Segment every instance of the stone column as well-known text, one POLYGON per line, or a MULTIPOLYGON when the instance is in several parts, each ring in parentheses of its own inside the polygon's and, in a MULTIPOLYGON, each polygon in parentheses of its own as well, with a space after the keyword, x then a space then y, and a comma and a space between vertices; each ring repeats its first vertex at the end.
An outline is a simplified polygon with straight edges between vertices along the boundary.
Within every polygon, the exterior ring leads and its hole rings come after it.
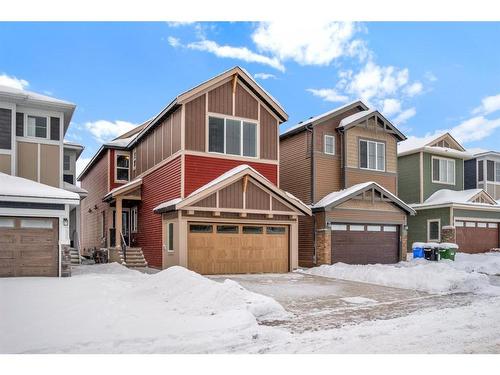
POLYGON ((62 245, 61 246, 61 277, 70 277, 71 275, 71 262, 70 245, 64 244, 62 245))
POLYGON ((407 259, 407 254, 409 250, 408 247, 407 230, 406 230, 404 225, 402 225, 401 228, 401 249, 400 260, 402 261, 406 261, 407 259))
POLYGON ((316 231, 316 255, 317 253, 316 265, 328 264, 328 265, 332 264, 331 251, 331 231, 328 227, 328 229, 320 229, 316 231))
POLYGON ((441 242, 452 243, 456 243, 456 228, 453 226, 443 226, 441 230, 441 242))
POLYGON ((119 248, 121 243, 121 238, 120 234, 122 230, 122 198, 117 196, 116 201, 115 224, 115 245, 118 249, 119 248))

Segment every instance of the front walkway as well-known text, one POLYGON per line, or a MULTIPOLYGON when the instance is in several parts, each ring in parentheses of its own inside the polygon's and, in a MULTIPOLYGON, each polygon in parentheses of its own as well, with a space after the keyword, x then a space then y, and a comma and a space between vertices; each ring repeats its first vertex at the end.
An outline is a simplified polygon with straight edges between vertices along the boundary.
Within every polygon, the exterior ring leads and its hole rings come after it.
POLYGON ((469 294, 435 295, 421 292, 343 280, 334 279, 297 273, 286 274, 230 275, 210 276, 213 280, 222 281, 228 278, 237 282, 248 290, 272 297, 278 301, 292 316, 289 320, 283 321, 266 322, 265 324, 284 327, 296 332, 336 328, 349 324, 355 324, 371 320, 389 319, 408 315, 414 312, 426 309, 436 310, 448 307, 457 307, 467 305, 480 297, 469 294))

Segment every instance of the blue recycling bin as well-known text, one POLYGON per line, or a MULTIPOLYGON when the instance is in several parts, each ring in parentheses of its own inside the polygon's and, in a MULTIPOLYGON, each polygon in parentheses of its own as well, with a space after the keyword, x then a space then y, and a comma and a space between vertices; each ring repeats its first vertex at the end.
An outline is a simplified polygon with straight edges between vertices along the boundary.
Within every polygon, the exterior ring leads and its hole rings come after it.
POLYGON ((412 248, 413 256, 414 259, 419 258, 424 258, 424 249, 425 245, 424 243, 416 242, 412 244, 412 248))

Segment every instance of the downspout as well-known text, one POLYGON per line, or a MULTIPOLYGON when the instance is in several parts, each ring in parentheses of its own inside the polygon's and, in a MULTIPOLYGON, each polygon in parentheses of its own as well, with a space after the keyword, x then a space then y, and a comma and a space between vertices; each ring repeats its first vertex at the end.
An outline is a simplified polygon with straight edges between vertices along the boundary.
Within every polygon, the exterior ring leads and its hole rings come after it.
MULTIPOLYGON (((314 144, 315 146, 314 137, 314 133, 313 124, 309 124, 306 129, 311 135, 311 144, 310 148, 311 156, 311 190, 310 194, 311 194, 310 200, 311 204, 314 204, 315 194, 315 179, 316 175, 314 159, 314 144)), ((313 264, 316 265, 317 256, 316 239, 316 219, 314 214, 312 215, 313 225, 313 264)))

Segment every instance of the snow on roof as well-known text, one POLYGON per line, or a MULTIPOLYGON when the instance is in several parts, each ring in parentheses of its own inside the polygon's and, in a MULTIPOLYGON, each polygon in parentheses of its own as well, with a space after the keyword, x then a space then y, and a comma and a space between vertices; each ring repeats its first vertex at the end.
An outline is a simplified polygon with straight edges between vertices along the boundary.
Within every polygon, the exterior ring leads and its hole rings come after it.
POLYGON ((166 208, 177 205, 179 203, 184 199, 181 198, 177 198, 170 200, 160 204, 161 205, 156 206, 153 210, 155 212, 158 210, 166 209, 166 208))
POLYGON ((422 137, 409 136, 405 141, 398 143, 398 153, 404 153, 412 151, 417 150, 429 144, 434 140, 441 136, 443 134, 436 136, 435 135, 422 137))
POLYGON ((301 122, 289 128, 280 135, 282 136, 292 132, 297 129, 304 127, 324 117, 326 117, 336 112, 341 111, 357 103, 360 103, 360 105, 366 106, 363 102, 359 100, 355 100, 344 105, 333 109, 331 110, 316 116, 312 117, 307 120, 301 122))
POLYGON ((23 178, 2 173, 0 173, 0 201, 3 197, 18 198, 32 198, 49 199, 74 200, 79 202, 80 198, 78 194, 58 188, 43 184, 23 178))
POLYGON ((104 143, 105 146, 118 147, 127 147, 130 142, 134 139, 136 138, 137 134, 130 137, 125 138, 117 139, 104 143))
POLYGON ((357 184, 343 190, 333 192, 327 195, 320 200, 316 204, 312 205, 312 208, 321 208, 326 207, 352 194, 359 190, 361 190, 367 187, 374 182, 369 181, 364 183, 357 184))
POLYGON ((473 155, 466 151, 461 151, 456 149, 436 146, 431 146, 436 140, 447 133, 442 133, 436 135, 436 134, 429 136, 421 137, 409 136, 405 141, 398 143, 398 155, 404 155, 413 153, 419 151, 424 151, 438 154, 446 156, 460 158, 465 159, 469 159, 473 157, 473 155))
POLYGON ((426 207, 431 206, 451 204, 465 204, 474 206, 489 207, 496 208, 496 205, 485 203, 479 203, 471 201, 474 197, 485 190, 482 189, 474 189, 462 190, 458 191, 447 189, 441 189, 432 194, 424 203, 420 204, 412 204, 411 206, 415 208, 426 207))
POLYGON ((67 106, 71 106, 75 107, 75 104, 70 102, 58 99, 48 96, 29 91, 2 85, 0 85, 0 95, 4 95, 11 96, 15 97, 19 99, 26 100, 39 101, 59 105, 67 106))
POLYGON ((78 148, 84 149, 84 146, 78 143, 66 140, 64 140, 64 146, 68 146, 78 148))
POLYGON ((63 186, 64 190, 65 190, 76 193, 80 195, 88 195, 88 191, 87 190, 75 185, 69 183, 64 181, 63 184, 63 186))
POLYGON ((141 185, 142 183, 142 178, 137 178, 117 187, 113 189, 106 194, 104 198, 110 197, 115 193, 126 189, 131 186, 136 185, 141 185))
POLYGON ((339 127, 344 127, 351 124, 364 117, 378 111, 375 109, 369 109, 367 110, 361 111, 345 118, 340 121, 339 127))

